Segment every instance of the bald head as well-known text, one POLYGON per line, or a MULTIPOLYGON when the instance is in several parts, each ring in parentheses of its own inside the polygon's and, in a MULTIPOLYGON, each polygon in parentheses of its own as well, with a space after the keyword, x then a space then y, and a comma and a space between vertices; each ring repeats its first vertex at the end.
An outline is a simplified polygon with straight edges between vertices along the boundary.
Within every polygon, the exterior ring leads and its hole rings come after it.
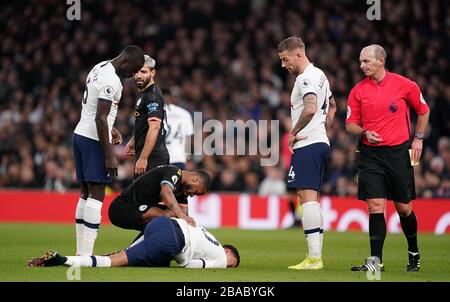
POLYGON ((385 69, 386 53, 383 47, 377 44, 372 44, 362 49, 360 55, 360 66, 365 75, 370 77, 377 82, 381 81, 383 79, 386 72, 385 69))
POLYGON ((373 44, 363 48, 361 52, 365 52, 369 55, 374 57, 377 60, 381 59, 382 57, 384 62, 386 61, 386 53, 383 47, 377 44, 373 44))

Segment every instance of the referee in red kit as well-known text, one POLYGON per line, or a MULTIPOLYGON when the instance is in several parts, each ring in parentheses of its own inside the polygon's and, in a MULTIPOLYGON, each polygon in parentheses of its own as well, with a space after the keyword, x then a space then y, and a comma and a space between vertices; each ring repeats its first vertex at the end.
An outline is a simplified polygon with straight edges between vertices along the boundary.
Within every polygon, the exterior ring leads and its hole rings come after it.
POLYGON ((408 243, 408 263, 405 271, 418 271, 420 267, 420 257, 417 242, 417 220, 412 208, 410 201, 415 199, 415 190, 413 168, 410 161, 418 162, 422 153, 424 133, 429 119, 429 109, 416 83, 400 75, 385 70, 386 53, 382 46, 376 45, 371 45, 362 49, 360 56, 360 66, 366 77, 354 86, 348 98, 346 128, 348 132, 361 138, 360 153, 358 168, 359 172, 358 181, 358 199, 366 201, 368 205, 369 217, 369 230, 371 253, 371 257, 367 258, 363 265, 351 267, 351 271, 384 271, 384 266, 382 260, 382 251, 386 233, 386 223, 384 215, 386 199, 393 200, 396 210, 400 217, 401 226, 408 243), (418 113, 417 125, 412 143, 410 143, 410 125, 409 105, 418 113), (412 150, 410 159, 409 149, 412 150))

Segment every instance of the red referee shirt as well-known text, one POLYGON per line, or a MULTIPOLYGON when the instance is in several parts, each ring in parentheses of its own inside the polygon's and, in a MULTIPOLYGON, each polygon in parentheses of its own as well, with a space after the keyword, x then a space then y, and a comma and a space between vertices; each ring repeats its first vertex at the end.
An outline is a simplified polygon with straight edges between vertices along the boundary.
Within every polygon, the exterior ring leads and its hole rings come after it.
MULTIPOLYGON (((355 123, 369 131, 374 131, 379 134, 383 141, 375 145, 393 146, 401 144, 410 139, 410 123, 409 108, 408 104, 412 106, 418 115, 425 114, 430 110, 424 99, 418 86, 415 82, 395 73, 386 72, 386 76, 380 83, 376 83, 368 77, 356 84, 350 93, 348 100, 346 124, 351 123, 355 123)), ((363 143, 369 145, 373 145, 364 138, 363 143)))

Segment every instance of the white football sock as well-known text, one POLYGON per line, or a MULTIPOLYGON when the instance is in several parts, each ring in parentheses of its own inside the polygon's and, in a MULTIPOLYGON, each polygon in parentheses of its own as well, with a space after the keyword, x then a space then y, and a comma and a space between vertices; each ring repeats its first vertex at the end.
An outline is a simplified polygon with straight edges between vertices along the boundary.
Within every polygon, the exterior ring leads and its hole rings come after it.
POLYGON ((323 248, 323 244, 324 228, 323 230, 324 223, 323 214, 321 210, 320 204, 319 203, 320 215, 321 219, 320 230, 320 251, 322 255, 323 248))
POLYGON ((66 261, 65 264, 70 266, 83 267, 111 267, 111 259, 107 256, 68 256, 66 261))
POLYGON ((321 220, 321 211, 319 203, 316 201, 310 201, 303 204, 303 212, 302 221, 306 239, 308 244, 308 256, 312 258, 321 258, 320 238, 321 220))
POLYGON ((83 250, 82 255, 92 255, 95 241, 98 233, 101 221, 101 214, 102 202, 92 198, 88 198, 85 206, 84 213, 84 225, 83 246, 83 250))
POLYGON ((77 204, 75 216, 76 220, 76 255, 81 255, 83 250, 83 245, 84 223, 84 210, 86 202, 86 200, 80 197, 77 204))

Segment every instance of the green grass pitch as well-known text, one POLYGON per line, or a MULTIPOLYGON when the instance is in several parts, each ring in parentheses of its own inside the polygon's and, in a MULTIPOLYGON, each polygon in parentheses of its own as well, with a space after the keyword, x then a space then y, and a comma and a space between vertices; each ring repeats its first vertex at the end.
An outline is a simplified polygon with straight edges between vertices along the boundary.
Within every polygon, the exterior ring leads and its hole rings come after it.
MULTIPOLYGON (((296 264, 305 257, 306 243, 301 229, 261 231, 230 229, 210 230, 223 244, 230 243, 238 247, 241 255, 241 266, 237 269, 221 270, 217 269, 205 270, 194 270, 178 268, 173 261, 171 268, 81 268, 80 281, 158 281, 199 282, 211 281, 215 282, 238 281, 274 281, 297 282, 320 281, 360 281, 367 282, 366 273, 350 272, 350 266, 360 264, 369 253, 368 234, 353 232, 342 233, 330 232, 324 234, 324 269, 319 271, 295 271, 286 269, 290 265, 296 264)), ((75 248, 75 227, 71 225, 45 224, 0 224, 0 281, 68 281, 66 277, 67 267, 47 268, 27 268, 26 263, 32 256, 40 256, 49 249, 54 249, 65 255, 73 255, 75 248)), ((406 240, 402 234, 394 235, 388 234, 384 249, 384 260, 386 271, 381 276, 381 281, 450 281, 450 235, 439 236, 428 234, 419 234, 419 244, 422 260, 420 273, 405 273, 404 269, 407 261, 406 240)), ((124 247, 136 236, 136 232, 123 230, 110 226, 102 226, 97 240, 95 249, 97 254, 107 253, 124 247)))

